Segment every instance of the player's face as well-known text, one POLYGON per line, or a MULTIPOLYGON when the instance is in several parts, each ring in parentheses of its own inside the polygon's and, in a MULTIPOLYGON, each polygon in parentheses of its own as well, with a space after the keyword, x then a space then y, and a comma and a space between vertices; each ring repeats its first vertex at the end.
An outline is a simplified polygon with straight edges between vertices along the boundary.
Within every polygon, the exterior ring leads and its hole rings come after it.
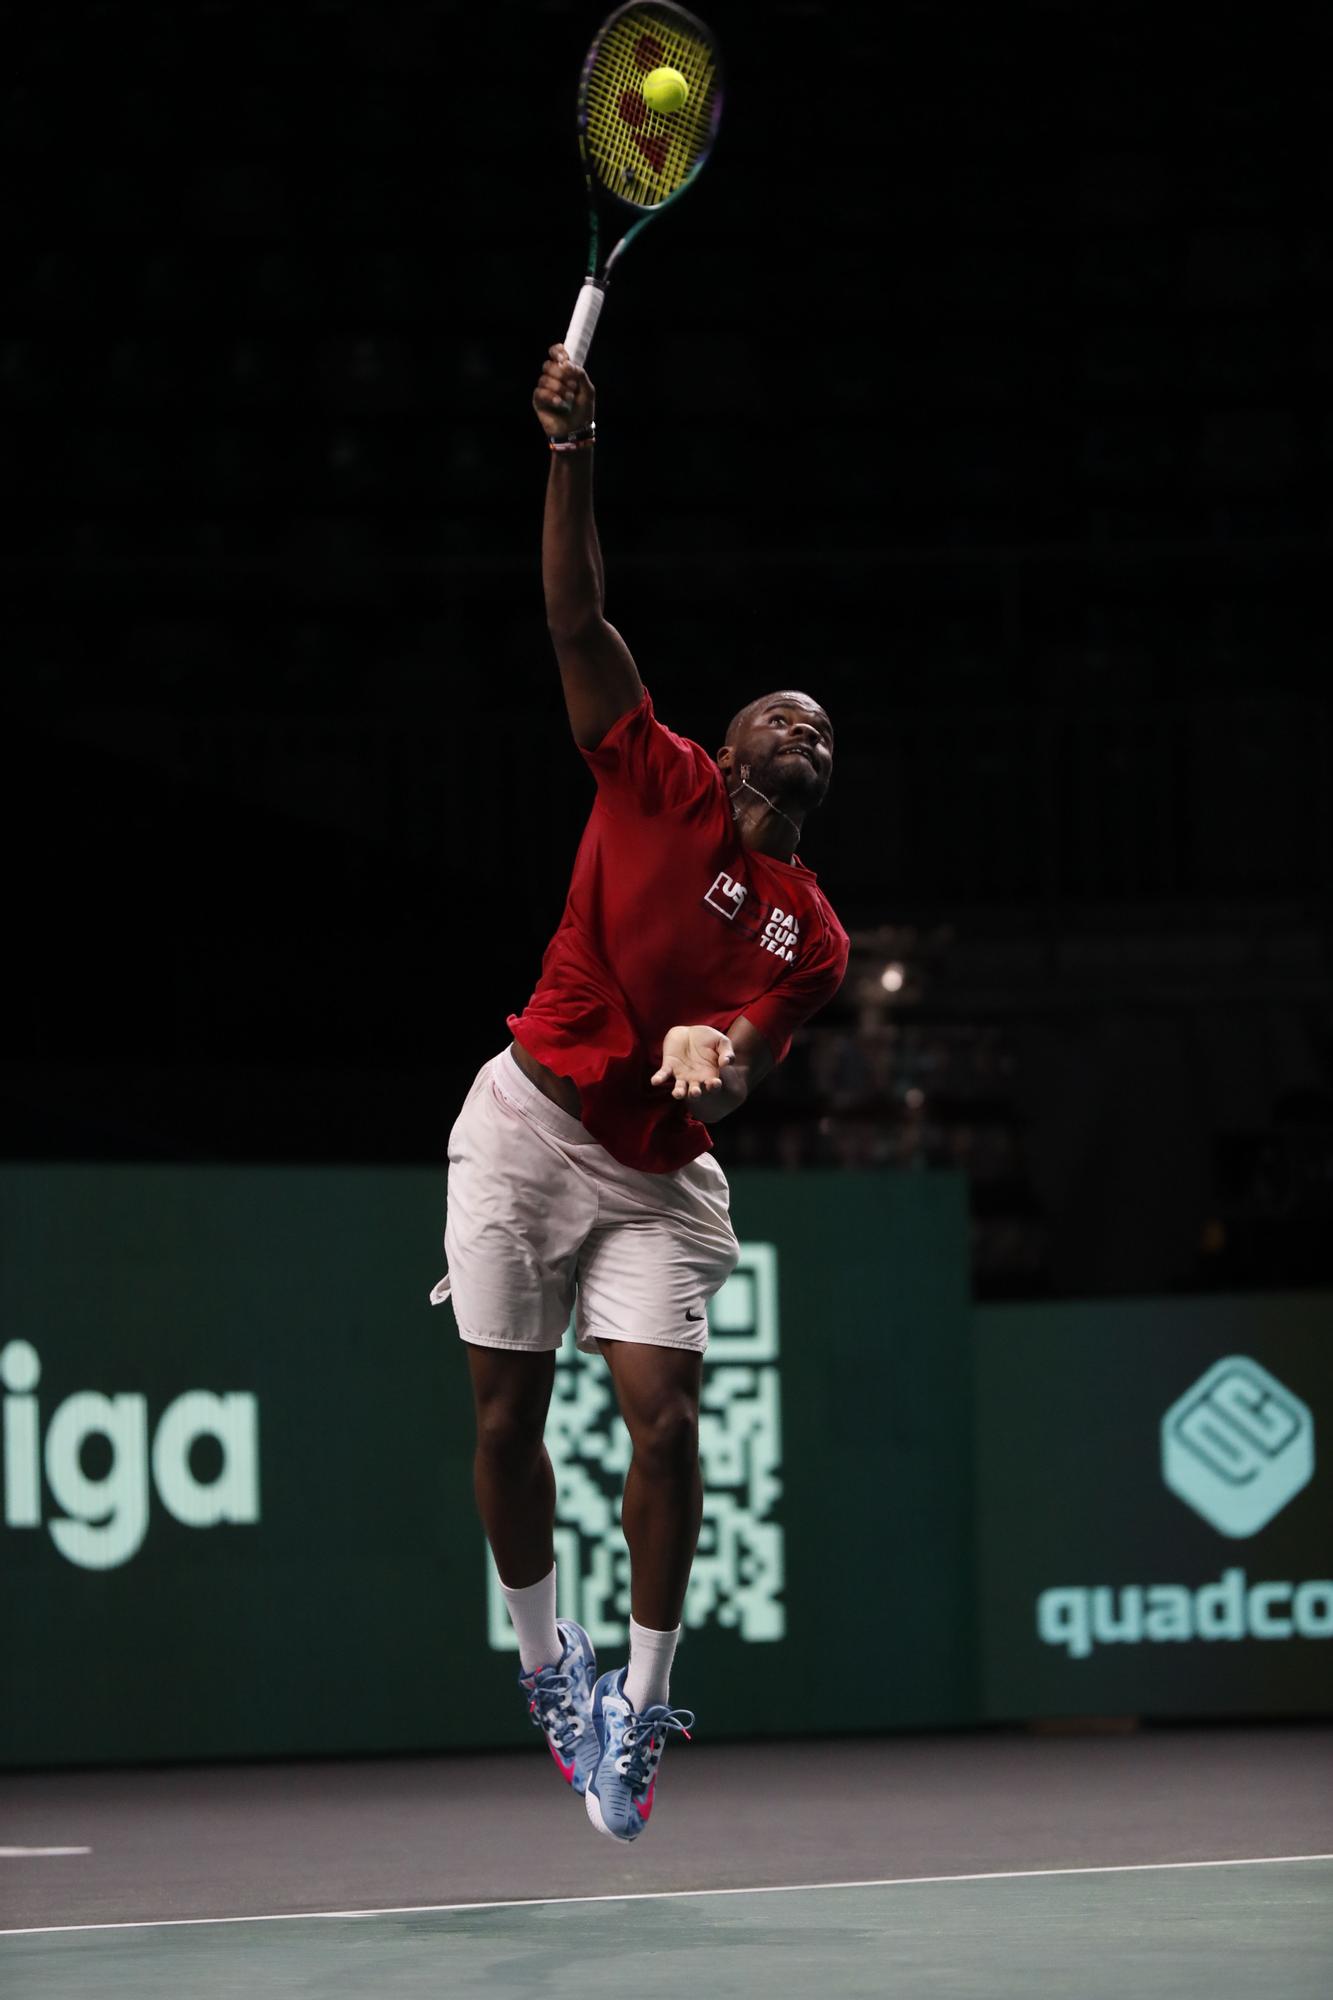
POLYGON ((786 803, 798 802, 806 811, 820 804, 828 789, 833 761, 833 729, 825 710, 808 696, 790 691, 767 697, 750 710, 733 747, 732 770, 748 764, 753 782, 771 797, 779 797, 786 803))

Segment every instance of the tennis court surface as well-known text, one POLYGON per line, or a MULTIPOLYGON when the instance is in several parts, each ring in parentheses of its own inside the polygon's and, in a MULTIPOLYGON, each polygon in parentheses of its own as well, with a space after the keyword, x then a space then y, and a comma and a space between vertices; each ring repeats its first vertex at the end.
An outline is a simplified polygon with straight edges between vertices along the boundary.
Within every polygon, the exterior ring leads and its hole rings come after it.
POLYGON ((1333 1729, 1272 1726, 1082 1735, 999 1734, 786 1745, 672 1747, 650 1833, 631 1850, 598 1839, 542 1755, 11 1776, 0 1793, 0 1990, 7 2000, 316 1995, 655 1995, 984 1996, 1198 1996, 1198 2000, 1326 2000, 1333 1987, 1333 1729))

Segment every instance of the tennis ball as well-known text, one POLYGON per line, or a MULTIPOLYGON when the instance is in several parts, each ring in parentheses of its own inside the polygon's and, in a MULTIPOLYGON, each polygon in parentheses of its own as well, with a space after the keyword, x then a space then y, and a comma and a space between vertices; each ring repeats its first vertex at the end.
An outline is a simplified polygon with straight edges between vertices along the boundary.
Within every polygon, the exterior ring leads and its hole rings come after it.
POLYGON ((679 111, 687 100, 689 88, 686 78, 677 70, 668 66, 662 66, 650 72, 642 82, 642 94, 649 107, 660 114, 669 115, 679 111))

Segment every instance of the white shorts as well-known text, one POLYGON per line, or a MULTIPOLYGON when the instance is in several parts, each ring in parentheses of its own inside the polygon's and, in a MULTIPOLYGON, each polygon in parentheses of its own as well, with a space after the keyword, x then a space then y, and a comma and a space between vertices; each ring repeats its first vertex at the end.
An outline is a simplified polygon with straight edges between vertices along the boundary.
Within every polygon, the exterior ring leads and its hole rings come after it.
POLYGON ((709 1154, 668 1175, 650 1174, 622 1166, 576 1121, 542 1094, 506 1050, 482 1067, 450 1135, 445 1246, 448 1274, 431 1293, 432 1304, 451 1296, 459 1332, 466 1342, 499 1349, 540 1351, 558 1348, 573 1309, 577 1344, 587 1350, 603 1339, 703 1351, 707 1343, 706 1304, 735 1267, 740 1252, 729 1218, 729 1192, 724 1172, 709 1154))

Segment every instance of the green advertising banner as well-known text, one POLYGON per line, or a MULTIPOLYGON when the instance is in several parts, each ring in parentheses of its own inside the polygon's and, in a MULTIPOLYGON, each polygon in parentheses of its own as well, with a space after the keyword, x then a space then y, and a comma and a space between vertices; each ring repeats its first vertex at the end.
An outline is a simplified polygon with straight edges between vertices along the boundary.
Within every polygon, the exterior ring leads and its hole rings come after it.
MULTIPOLYGON (((439 1264, 443 1175, 417 1171, 35 1167, 0 1170, 0 1620, 0 1760, 8 1766, 490 1746, 525 1741, 529 1732, 471 1498, 471 1395, 450 1312, 426 1304, 439 1264)), ((736 1174, 732 1202, 745 1256, 716 1307, 700 1428, 708 1503, 675 1683, 711 1735, 791 1734, 968 1721, 978 1712, 973 1572, 965 1185, 955 1176, 736 1174)), ((629 1601, 617 1513, 627 1447, 602 1363, 565 1351, 548 1433, 558 1470, 561 1595, 590 1627, 608 1664, 623 1656, 629 1601)))
MULTIPOLYGON (((968 1307, 965 1184, 956 1176, 736 1173, 732 1196, 743 1259, 714 1307, 700 1428, 707 1504, 674 1688, 713 1737, 845 1732, 1077 1714, 1276 1714, 1333 1710, 1333 1509, 1319 1442, 1333 1436, 1333 1296, 1295 1296, 968 1307)), ((451 1314, 426 1303, 440 1268, 442 1174, 415 1171, 38 1167, 0 1170, 0 1761, 10 1766, 500 1746, 528 1739, 512 1645, 473 1508, 471 1393, 451 1314)), ((547 1437, 557 1471, 560 1595, 611 1665, 625 1654, 629 1580, 617 1509, 629 1449, 604 1364, 565 1345, 547 1437)))
POLYGON ((976 1455, 985 1711, 993 1719, 1100 1714, 1172 1716, 1326 1713, 1333 1707, 1333 1482, 1318 1449, 1333 1447, 1333 1295, 1283 1295, 987 1307, 975 1311, 976 1455))

